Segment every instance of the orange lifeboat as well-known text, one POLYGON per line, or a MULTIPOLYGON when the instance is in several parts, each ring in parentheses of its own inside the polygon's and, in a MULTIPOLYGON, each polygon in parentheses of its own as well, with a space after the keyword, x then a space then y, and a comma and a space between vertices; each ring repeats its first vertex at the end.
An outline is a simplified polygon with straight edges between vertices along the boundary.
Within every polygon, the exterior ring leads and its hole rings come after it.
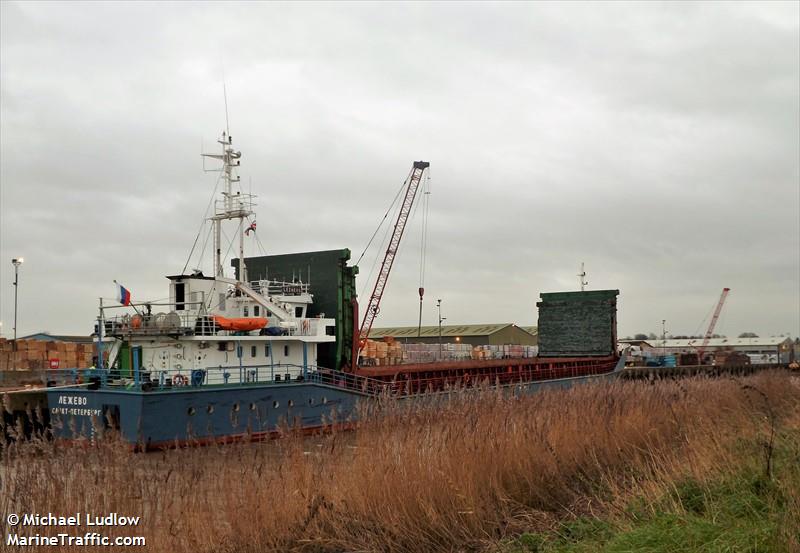
POLYGON ((223 330, 236 331, 247 331, 258 330, 265 327, 268 323, 268 319, 264 318, 228 318, 216 315, 215 314, 212 318, 217 326, 223 330))

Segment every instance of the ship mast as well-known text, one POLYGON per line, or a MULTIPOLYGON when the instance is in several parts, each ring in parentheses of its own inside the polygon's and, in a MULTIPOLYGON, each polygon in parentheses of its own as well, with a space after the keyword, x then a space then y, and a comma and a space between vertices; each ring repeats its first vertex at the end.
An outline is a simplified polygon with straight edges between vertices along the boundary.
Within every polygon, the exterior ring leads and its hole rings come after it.
POLYGON ((223 131, 222 136, 217 142, 222 145, 222 154, 201 154, 205 157, 221 160, 223 164, 221 169, 223 184, 222 199, 215 202, 215 213, 210 219, 213 225, 214 271, 215 276, 219 278, 224 277, 224 272, 222 264, 222 221, 238 219, 239 255, 239 282, 247 282, 247 272, 244 260, 245 219, 252 215, 253 195, 238 192, 234 193, 232 184, 240 182, 240 177, 234 172, 240 165, 241 152, 232 149, 232 137, 227 131, 223 131))

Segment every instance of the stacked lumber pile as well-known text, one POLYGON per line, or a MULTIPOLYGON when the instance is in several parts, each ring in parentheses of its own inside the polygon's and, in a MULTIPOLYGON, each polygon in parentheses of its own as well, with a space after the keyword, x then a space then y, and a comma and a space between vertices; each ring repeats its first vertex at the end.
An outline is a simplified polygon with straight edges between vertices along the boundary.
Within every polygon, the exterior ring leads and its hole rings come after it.
POLYGON ((431 363, 439 361, 448 361, 477 360, 536 357, 538 353, 538 346, 514 345, 482 345, 476 346, 460 343, 445 343, 440 345, 433 343, 402 343, 391 337, 384 337, 382 341, 367 340, 361 352, 362 357, 368 360, 369 365, 381 366, 403 364, 431 363))
POLYGON ((538 356, 538 346, 516 345, 482 345, 473 347, 471 354, 471 358, 476 360, 491 359, 522 358, 530 358, 538 356))
POLYGON ((400 344, 390 337, 388 337, 381 341, 367 340, 362 352, 362 356, 373 361, 374 365, 380 366, 400 364, 403 356, 403 352, 400 344))
POLYGON ((20 370, 43 369, 51 368, 51 360, 57 360, 59 368, 87 368, 91 366, 95 350, 94 344, 72 342, 33 340, 29 339, 9 340, 0 337, 0 370, 20 370))

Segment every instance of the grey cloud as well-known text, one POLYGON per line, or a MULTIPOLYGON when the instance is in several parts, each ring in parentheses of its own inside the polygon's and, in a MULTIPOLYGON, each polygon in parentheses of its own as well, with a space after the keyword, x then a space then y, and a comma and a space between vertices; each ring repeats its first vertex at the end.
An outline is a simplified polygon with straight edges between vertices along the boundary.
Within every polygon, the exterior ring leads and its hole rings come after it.
MULTIPOLYGON (((224 65, 233 137, 243 152, 243 184, 259 195, 259 236, 269 253, 337 247, 360 252, 414 159, 431 160, 433 186, 427 295, 445 299, 449 322, 534 321, 537 292, 575 287, 578 263, 587 262, 591 287, 621 288, 621 334, 656 329, 662 318, 678 333, 693 332, 724 286, 733 288, 721 331, 800 334, 800 137, 798 5, 790 3, 619 3, 261 4, 0 3, 0 214, 0 316, 8 335, 13 315, 10 257, 24 254, 20 331, 87 332, 99 295, 108 295, 112 278, 123 280, 139 297, 165 295, 164 275, 182 269, 216 178, 203 172, 199 156, 202 140, 209 149, 224 124, 221 83, 224 65)), ((386 294, 381 323, 400 324, 416 320, 419 253, 415 220, 386 294)))

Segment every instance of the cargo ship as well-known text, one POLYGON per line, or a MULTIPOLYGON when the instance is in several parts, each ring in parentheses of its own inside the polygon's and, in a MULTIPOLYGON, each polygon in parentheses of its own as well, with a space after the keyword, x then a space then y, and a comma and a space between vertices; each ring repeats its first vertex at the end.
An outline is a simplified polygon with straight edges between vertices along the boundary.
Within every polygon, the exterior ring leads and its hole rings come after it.
MULTIPOLYGON (((134 447, 143 450, 216 442, 264 439, 291 427, 307 432, 355 422, 359 403, 387 397, 406 402, 455 389, 470 388, 482 383, 521 393, 616 377, 625 364, 616 347, 616 290, 542 294, 539 306, 539 353, 535 356, 470 359, 375 366, 359 364, 367 335, 357 329, 358 305, 354 290, 356 267, 347 267, 341 258, 335 260, 336 270, 345 275, 336 282, 337 308, 332 317, 316 309, 310 270, 285 273, 264 270, 250 279, 248 266, 258 266, 258 259, 244 257, 244 243, 255 229, 255 197, 237 189, 241 152, 234 149, 230 133, 222 132, 220 153, 203 154, 221 162, 222 192, 209 219, 213 244, 213 268, 209 276, 200 270, 168 276, 168 301, 134 301, 129 290, 118 284, 119 296, 113 305, 101 301, 95 331, 97 354, 96 368, 49 371, 46 395, 51 432, 57 440, 90 439, 109 430, 117 432, 134 447), (238 256, 231 260, 235 277, 224 276, 223 224, 237 228, 230 247, 238 245, 238 256)), ((409 177, 406 200, 428 163, 416 161, 409 177)), ((365 315, 371 323, 378 310, 374 292, 365 315)), ((388 274, 374 289, 382 293, 388 274)), ((383 260, 390 269, 394 254, 383 260)))

